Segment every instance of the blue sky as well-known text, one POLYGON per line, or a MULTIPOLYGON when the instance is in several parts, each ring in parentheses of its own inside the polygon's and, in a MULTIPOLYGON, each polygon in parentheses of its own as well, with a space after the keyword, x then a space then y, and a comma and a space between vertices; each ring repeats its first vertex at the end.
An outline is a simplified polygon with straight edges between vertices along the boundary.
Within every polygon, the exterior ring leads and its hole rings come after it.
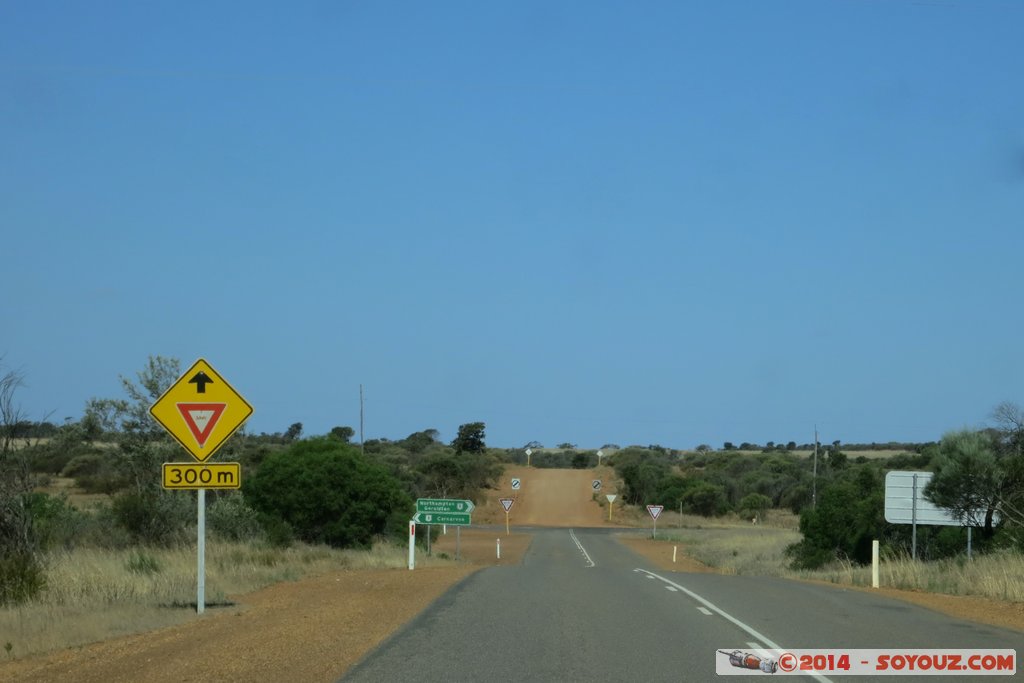
POLYGON ((816 423, 824 441, 932 440, 950 429, 981 425, 999 401, 1024 402, 1021 254, 1024 250, 1024 3, 990 0, 807 0, 684 2, 518 2, 102 3, 9 2, 0 5, 0 354, 27 379, 17 398, 30 417, 79 418, 88 398, 121 396, 118 375, 134 375, 151 355, 206 359, 256 407, 248 430, 279 432, 298 420, 311 435, 359 420, 359 384, 366 388, 366 438, 397 438, 431 427, 449 441, 461 422, 485 421, 489 445, 653 443, 679 448, 730 441, 810 441, 816 423))

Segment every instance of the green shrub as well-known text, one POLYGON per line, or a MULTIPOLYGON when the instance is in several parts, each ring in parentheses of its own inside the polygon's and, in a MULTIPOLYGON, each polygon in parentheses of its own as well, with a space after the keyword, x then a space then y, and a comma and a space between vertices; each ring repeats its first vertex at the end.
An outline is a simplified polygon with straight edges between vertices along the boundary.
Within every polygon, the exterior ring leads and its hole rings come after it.
MULTIPOLYGON (((269 455, 254 476, 247 479, 244 485, 245 501, 258 511, 286 522, 301 540, 312 543, 323 543, 336 547, 369 547, 377 535, 404 537, 408 520, 413 510, 413 501, 384 466, 361 455, 359 450, 336 439, 317 438, 297 442, 286 451, 269 455)), ((461 458, 476 458, 481 456, 466 454, 461 458)))
POLYGON ((29 508, 33 521, 33 528, 40 548, 44 550, 59 547, 70 549, 80 541, 81 534, 88 521, 86 515, 69 504, 65 495, 57 496, 34 492, 29 499, 29 508))
POLYGON ((839 559, 865 564, 870 562, 872 540, 881 538, 886 526, 884 519, 884 487, 880 475, 868 466, 855 466, 841 479, 827 486, 820 494, 816 508, 803 508, 799 527, 804 539, 786 549, 795 569, 815 569, 832 560, 839 559))
POLYGON ((729 507, 725 489, 721 486, 702 481, 685 492, 682 498, 684 509, 692 513, 707 517, 721 515, 728 511, 729 507))
POLYGON ((771 507, 772 500, 764 495, 757 493, 752 493, 745 496, 740 502, 738 506, 741 515, 745 517, 760 517, 765 511, 771 507))
POLYGON ((45 586, 45 577, 42 565, 36 557, 28 553, 13 553, 0 556, 0 606, 19 604, 37 595, 45 586))
POLYGON ((61 471, 61 476, 72 478, 77 478, 86 475, 97 475, 104 467, 109 457, 105 458, 99 454, 95 453, 87 453, 89 454, 79 455, 70 460, 61 471))
POLYGON ((264 534, 263 526, 261 525, 258 512, 246 504, 243 496, 239 493, 235 492, 220 496, 208 507, 206 514, 207 529, 213 534, 225 540, 238 541, 246 541, 261 538, 264 534))
POLYGON ((114 499, 112 509, 113 514, 119 525, 128 532, 136 543, 169 546, 185 541, 194 528, 195 512, 195 504, 193 498, 178 491, 155 491, 146 493, 130 492, 122 493, 114 499))
POLYGON ((122 474, 109 471, 105 471, 96 475, 83 475, 76 478, 76 485, 85 492, 94 494, 98 493, 111 495, 124 490, 128 487, 129 483, 128 479, 122 474))
POLYGON ((276 516, 264 513, 259 515, 260 524, 266 539, 267 543, 276 548, 286 548, 291 546, 295 540, 295 533, 291 525, 287 522, 276 516))

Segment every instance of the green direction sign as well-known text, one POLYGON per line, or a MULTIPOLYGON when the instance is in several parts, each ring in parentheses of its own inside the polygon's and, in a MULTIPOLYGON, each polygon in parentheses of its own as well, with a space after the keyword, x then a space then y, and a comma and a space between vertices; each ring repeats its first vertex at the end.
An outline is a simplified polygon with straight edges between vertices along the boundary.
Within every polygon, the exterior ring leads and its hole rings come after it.
POLYGON ((417 512, 413 517, 413 521, 419 524, 466 526, 471 524, 470 514, 468 512, 462 513, 447 513, 417 512))
POLYGON ((463 513, 468 516, 476 506, 469 500, 443 499, 429 499, 421 498, 417 500, 417 513, 463 513))

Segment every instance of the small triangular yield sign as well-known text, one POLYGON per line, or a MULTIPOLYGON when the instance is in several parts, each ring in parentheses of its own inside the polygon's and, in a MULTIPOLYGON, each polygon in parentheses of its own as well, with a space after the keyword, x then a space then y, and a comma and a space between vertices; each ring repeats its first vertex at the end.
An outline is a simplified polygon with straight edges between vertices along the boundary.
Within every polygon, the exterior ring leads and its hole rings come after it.
POLYGON ((225 409, 227 403, 177 403, 176 405, 186 424, 200 448, 204 447, 207 440, 225 409))
POLYGON ((647 510, 654 520, 657 520, 663 510, 664 506, 660 505, 648 505, 647 510))
POLYGON ((501 498, 500 502, 506 512, 509 512, 514 503, 514 499, 508 498, 501 498))

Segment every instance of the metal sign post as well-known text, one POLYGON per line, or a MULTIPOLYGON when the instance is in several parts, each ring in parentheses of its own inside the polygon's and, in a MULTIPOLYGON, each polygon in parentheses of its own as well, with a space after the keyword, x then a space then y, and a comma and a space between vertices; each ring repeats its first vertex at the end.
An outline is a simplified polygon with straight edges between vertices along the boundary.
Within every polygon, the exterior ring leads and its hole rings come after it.
POLYGON ((205 502, 205 489, 198 489, 197 494, 197 614, 203 614, 205 610, 205 502))
POLYGON ((656 538, 656 528, 657 520, 661 513, 663 509, 663 505, 648 505, 647 509, 653 520, 654 520, 653 525, 652 538, 656 538))
POLYGON ((917 556, 916 552, 917 542, 917 494, 918 474, 914 473, 912 479, 912 559, 916 560, 917 556))
POLYGON ((499 500, 505 510, 506 518, 506 535, 510 535, 509 518, 509 513, 514 503, 514 499, 508 498, 503 498, 499 500))
POLYGON ((149 408, 149 414, 199 463, 163 463, 163 485, 165 489, 197 489, 197 614, 205 612, 205 488, 227 489, 240 487, 240 465, 236 463, 206 464, 221 446, 237 431, 253 412, 252 406, 201 357, 165 391, 149 408))

